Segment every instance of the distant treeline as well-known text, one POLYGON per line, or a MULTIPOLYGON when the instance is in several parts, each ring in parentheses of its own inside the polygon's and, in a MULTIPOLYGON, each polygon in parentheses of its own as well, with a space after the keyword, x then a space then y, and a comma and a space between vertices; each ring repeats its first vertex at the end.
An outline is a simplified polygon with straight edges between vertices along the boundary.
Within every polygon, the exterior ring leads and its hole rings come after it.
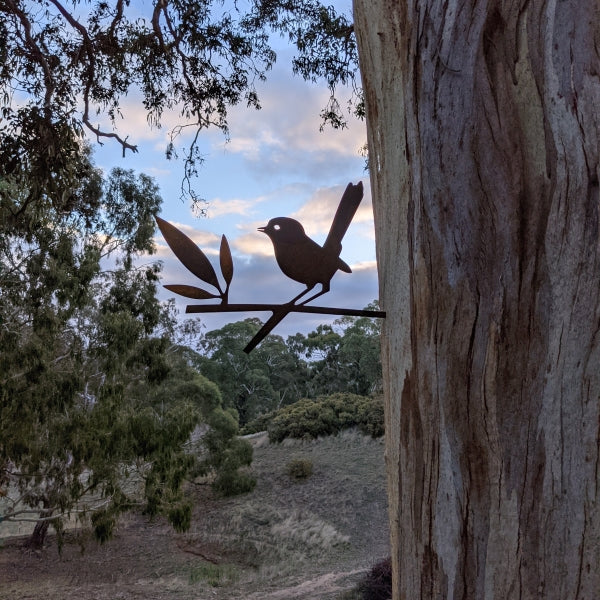
MULTIPOLYGON (((204 334, 197 352, 186 351, 190 365, 218 386, 223 397, 224 406, 237 409, 241 427, 261 416, 306 398, 313 399, 339 393, 367 396, 380 393, 382 385, 380 354, 380 324, 377 319, 346 317, 336 321, 331 325, 321 325, 307 336, 298 333, 285 339, 280 336, 271 334, 250 354, 244 353, 243 348, 262 325, 258 319, 252 318, 229 324, 220 329, 204 334)), ((377 308, 373 302, 368 308, 377 308)))

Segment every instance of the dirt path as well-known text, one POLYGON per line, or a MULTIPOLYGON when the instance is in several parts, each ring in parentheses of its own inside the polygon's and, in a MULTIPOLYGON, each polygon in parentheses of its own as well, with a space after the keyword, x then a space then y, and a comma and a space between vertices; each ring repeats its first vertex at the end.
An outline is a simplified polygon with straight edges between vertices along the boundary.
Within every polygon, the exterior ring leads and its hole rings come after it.
POLYGON ((354 571, 342 572, 328 573, 296 585, 265 594, 264 592, 255 593, 248 596, 248 600, 287 600, 298 599, 307 600, 311 599, 320 600, 340 593, 349 589, 348 581, 353 581, 358 577, 367 571, 363 569, 353 570, 354 571))

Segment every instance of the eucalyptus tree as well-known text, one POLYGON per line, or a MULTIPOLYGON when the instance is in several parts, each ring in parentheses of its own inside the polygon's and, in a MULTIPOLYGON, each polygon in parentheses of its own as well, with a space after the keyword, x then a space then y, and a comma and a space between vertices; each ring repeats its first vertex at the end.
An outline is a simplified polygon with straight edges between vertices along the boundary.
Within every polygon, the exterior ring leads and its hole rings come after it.
POLYGON ((164 513, 178 530, 189 526, 191 507, 183 492, 184 479, 200 467, 236 484, 238 492, 252 485, 237 474, 237 467, 247 463, 252 454, 235 439, 237 421, 222 410, 219 390, 199 375, 189 376, 183 390, 167 379, 172 362, 167 351, 173 344, 174 315, 156 299, 159 268, 155 262, 136 267, 135 256, 153 251, 154 217, 162 203, 156 186, 149 177, 116 168, 104 180, 88 159, 76 187, 59 185, 60 198, 42 195, 32 202, 29 188, 20 188, 26 177, 3 180, 0 190, 0 208, 5 221, 0 243, 0 488, 5 496, 0 521, 27 520, 37 522, 29 544, 41 545, 50 524, 60 533, 67 516, 89 516, 99 539, 107 540, 121 511, 136 509, 152 514, 164 513), (201 423, 209 427, 207 441, 216 440, 201 459, 187 445, 194 428, 201 423), (173 400, 158 407, 150 401, 167 385, 173 400), (223 465, 223 452, 237 459, 223 465))
MULTIPOLYGON (((340 353, 340 360, 345 367, 348 390, 359 395, 381 394, 383 388, 381 362, 381 320, 364 317, 345 317, 336 321, 336 325, 342 329, 342 335, 340 353)), ((365 308, 369 310, 379 310, 378 302, 373 302, 365 308)))
POLYGON ((261 345, 249 354, 244 352, 244 347, 260 328, 261 324, 258 319, 249 318, 242 321, 230 323, 217 330, 207 332, 203 337, 200 344, 203 354, 198 356, 196 364, 199 371, 209 379, 217 384, 223 395, 225 405, 234 408, 239 414, 240 423, 244 424, 260 415, 296 401, 304 395, 308 370, 304 362, 284 341, 280 336, 271 335, 261 345))
POLYGON ((346 318, 337 320, 334 325, 321 325, 306 335, 298 333, 285 339, 272 334, 249 354, 243 352, 247 343, 262 326, 258 319, 250 318, 242 321, 230 323, 221 328, 204 334, 200 343, 202 353, 195 356, 191 363, 206 377, 217 384, 223 395, 225 405, 237 409, 242 424, 304 398, 315 398, 341 392, 366 395, 381 391, 381 367, 379 357, 379 325, 369 318, 346 318))
MULTIPOLYGON (((333 325, 321 325, 305 336, 298 334, 293 340, 293 346, 297 348, 298 354, 306 360, 309 371, 306 387, 306 396, 311 398, 340 392, 346 392, 366 396, 382 392, 382 382, 380 352, 380 336, 381 326, 378 320, 365 317, 344 317, 334 321, 333 325)), ((365 309, 379 309, 375 301, 365 309)))
POLYGON ((596 0, 566 2, 473 0, 464 2, 354 0, 354 13, 365 101, 380 280, 380 300, 388 315, 383 332, 383 366, 387 403, 387 441, 395 598, 578 599, 595 597, 600 589, 600 485, 598 431, 600 415, 600 241, 599 237, 600 107, 600 6, 596 0))

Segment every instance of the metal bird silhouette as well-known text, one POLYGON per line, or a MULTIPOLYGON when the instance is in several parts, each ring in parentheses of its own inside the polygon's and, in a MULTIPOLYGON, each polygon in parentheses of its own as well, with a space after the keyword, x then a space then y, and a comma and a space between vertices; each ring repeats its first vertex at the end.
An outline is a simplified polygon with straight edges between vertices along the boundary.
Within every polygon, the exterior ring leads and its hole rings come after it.
POLYGON ((325 243, 321 247, 307 236, 302 225, 294 219, 283 217, 272 218, 267 225, 258 229, 272 239, 277 262, 284 274, 306 286, 304 290, 290 301, 282 305, 264 304, 229 304, 229 291, 234 272, 232 255, 226 237, 222 236, 219 254, 219 264, 224 287, 207 256, 192 240, 172 224, 156 216, 156 220, 166 242, 182 264, 202 282, 202 287, 185 284, 165 285, 166 289, 182 296, 198 300, 221 300, 221 304, 191 305, 186 306, 186 313, 240 312, 253 311, 271 311, 272 315, 244 349, 249 354, 289 312, 385 318, 385 311, 362 310, 316 306, 306 304, 329 291, 331 279, 338 270, 350 273, 351 269, 340 257, 343 238, 363 197, 363 186, 360 182, 356 185, 348 184, 336 212, 325 243), (317 284, 321 284, 321 290, 299 303, 317 284), (209 284, 214 290, 204 290, 204 284, 209 284))
POLYGON ((306 285, 304 290, 272 315, 243 350, 248 353, 261 342, 276 325, 289 313, 291 308, 317 285, 321 283, 321 290, 299 304, 304 305, 329 291, 331 278, 338 270, 351 273, 351 269, 340 257, 342 246, 341 242, 354 216, 363 196, 362 181, 355 185, 349 183, 343 195, 335 215, 328 235, 322 247, 307 236, 301 223, 288 217, 278 217, 270 220, 266 226, 257 229, 269 236, 273 244, 276 260, 283 273, 292 279, 306 285))

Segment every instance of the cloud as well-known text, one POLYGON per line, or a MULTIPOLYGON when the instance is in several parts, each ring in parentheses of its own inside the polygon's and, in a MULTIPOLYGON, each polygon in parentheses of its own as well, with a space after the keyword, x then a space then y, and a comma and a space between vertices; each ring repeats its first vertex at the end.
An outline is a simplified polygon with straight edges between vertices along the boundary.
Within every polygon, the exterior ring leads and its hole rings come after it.
POLYGON ((232 244, 236 251, 244 255, 260 257, 273 256, 273 248, 272 243, 267 236, 255 230, 260 224, 258 221, 253 232, 246 233, 236 238, 232 244))
POLYGON ((234 214, 241 216, 251 215, 256 209, 256 205, 262 201, 262 198, 248 199, 233 199, 225 200, 218 198, 214 198, 209 201, 206 208, 207 216, 210 218, 215 218, 227 215, 234 214))
POLYGON ((264 178, 283 172, 302 174, 322 180, 324 174, 344 173, 347 169, 349 160, 362 165, 364 159, 358 155, 366 140, 366 131, 363 123, 348 115, 349 128, 341 130, 335 130, 327 126, 324 131, 320 131, 321 120, 320 113, 329 100, 329 92, 324 87, 305 82, 298 77, 291 77, 285 67, 276 65, 267 82, 261 85, 258 91, 262 108, 258 111, 239 106, 230 109, 229 120, 230 139, 226 142, 213 131, 211 137, 213 147, 222 149, 226 152, 240 155, 249 163, 261 166, 256 171, 257 178, 264 178))
POLYGON ((169 177, 172 173, 171 169, 160 168, 152 166, 149 166, 144 169, 144 172, 152 177, 158 178, 163 177, 169 177))
MULTIPOLYGON (((247 221, 237 221, 232 231, 231 219, 226 223, 220 224, 229 229, 226 234, 232 250, 239 255, 247 258, 251 256, 264 257, 273 256, 272 244, 268 237, 257 231, 257 227, 266 225, 269 219, 278 216, 289 216, 302 222, 307 235, 322 245, 347 184, 319 188, 313 191, 308 185, 289 185, 253 199, 238 199, 226 200, 218 198, 210 201, 207 209, 210 217, 219 217, 233 214, 240 217, 253 215, 260 212, 264 217, 247 221), (282 206, 288 206, 295 204, 300 207, 295 210, 282 210, 282 206)), ((374 235, 373 230, 373 219, 368 179, 365 183, 365 196, 355 216, 344 241, 345 256, 356 259, 352 254, 361 253, 361 259, 372 252, 374 235), (362 251, 364 240, 368 240, 366 250, 362 251)), ((354 178, 355 183, 360 179, 354 178)))
POLYGON ((307 195, 313 192, 314 186, 303 182, 285 182, 285 183, 277 185, 269 190, 251 198, 241 199, 222 199, 218 197, 208 201, 208 211, 210 216, 212 216, 211 207, 215 205, 218 215, 225 214, 225 211, 230 214, 238 213, 242 215, 246 215, 257 214, 259 207, 262 211, 273 206, 287 205, 291 201, 303 202, 307 195), (239 204, 240 210, 236 210, 236 204, 239 204))
MULTIPOLYGON (((204 130, 199 137, 199 143, 208 152, 210 148, 240 155, 247 161, 272 169, 293 169, 309 163, 308 159, 318 157, 321 169, 335 167, 340 158, 357 157, 360 149, 366 141, 365 125, 348 114, 349 128, 337 130, 327 127, 322 133, 320 113, 330 99, 328 90, 289 75, 289 68, 283 65, 276 65, 266 81, 259 86, 260 110, 249 108, 243 103, 228 108, 229 139, 225 139, 222 132, 216 128, 204 130)), ((120 116, 113 125, 104 113, 98 115, 100 128, 110 132, 114 131, 135 144, 153 143, 154 151, 163 152, 171 140, 179 150, 189 144, 196 132, 196 123, 182 115, 181 107, 176 106, 162 113, 160 126, 151 125, 148 121, 141 94, 137 91, 133 91, 120 101, 120 116)))
POLYGON ((193 120, 187 119, 183 116, 181 106, 175 106, 164 111, 159 125, 151 124, 148 120, 147 112, 143 104, 143 97, 139 90, 132 90, 128 95, 120 98, 119 103, 119 112, 121 117, 116 119, 114 125, 110 120, 107 113, 101 112, 98 116, 98 122, 100 129, 107 131, 115 131, 123 136, 129 136, 128 141, 134 144, 153 141, 158 142, 155 148, 164 151, 166 144, 171 138, 172 131, 177 128, 180 132, 179 137, 183 139, 189 139, 195 134, 195 125, 193 120))
MULTIPOLYGON (((177 222, 170 222, 179 230, 196 243, 205 254, 218 254, 219 250, 221 237, 213 232, 201 231, 196 229, 190 225, 177 222)), ((169 257, 174 257, 173 253, 166 243, 166 241, 162 235, 158 235, 155 239, 156 249, 156 256, 161 259, 169 257)))
MULTIPOLYGON (((286 64, 286 57, 280 55, 280 61, 269 75, 268 81, 261 83, 258 90, 262 109, 257 111, 242 104, 229 108, 229 139, 217 128, 205 129, 198 138, 199 151, 205 162, 197 182, 193 177, 193 186, 202 185, 210 169, 231 178, 235 175, 223 165, 228 161, 236 164, 235 178, 249 177, 261 186, 294 182, 324 185, 346 181, 350 176, 363 168, 364 159, 358 153, 366 138, 365 124, 351 118, 348 129, 319 131, 321 123, 320 112, 328 101, 329 93, 323 86, 305 82, 300 77, 292 77, 286 64)), ((162 114, 162 127, 151 127, 147 120, 139 92, 133 92, 121 100, 122 117, 116 124, 116 131, 123 137, 127 135, 130 142, 139 145, 139 154, 128 153, 128 164, 150 173, 161 180, 161 186, 172 194, 180 195, 179 184, 183 178, 184 148, 191 142, 196 130, 194 124, 183 117, 178 106, 162 114), (178 157, 168 164, 164 153, 172 131, 181 125, 180 134, 174 141, 178 157)), ((211 217, 217 217, 236 210, 217 203, 208 211, 211 217)), ((113 131, 113 125, 99 114, 100 126, 108 131, 113 131)), ((241 215, 251 208, 249 204, 241 204, 241 215)), ((108 155, 105 162, 112 162, 108 155)))
POLYGON ((226 151, 242 155, 249 160, 255 162, 260 159, 264 147, 269 147, 282 148, 284 143, 283 139, 275 134, 274 130, 268 129, 264 119, 260 119, 256 118, 259 113, 254 113, 252 118, 247 121, 242 120, 234 125, 237 134, 233 138, 226 142, 222 142, 219 146, 226 151))
MULTIPOLYGON (((345 189, 347 185, 338 185, 330 187, 317 189, 309 200, 297 211, 291 216, 301 222, 308 235, 327 234, 336 211, 345 189)), ((365 195, 353 219, 352 224, 363 223, 372 224, 373 220, 370 192, 370 188, 367 180, 365 187, 365 195)))
POLYGON ((353 272, 364 271, 368 271, 377 270, 377 261, 362 261, 357 263, 353 263, 351 266, 353 272))

